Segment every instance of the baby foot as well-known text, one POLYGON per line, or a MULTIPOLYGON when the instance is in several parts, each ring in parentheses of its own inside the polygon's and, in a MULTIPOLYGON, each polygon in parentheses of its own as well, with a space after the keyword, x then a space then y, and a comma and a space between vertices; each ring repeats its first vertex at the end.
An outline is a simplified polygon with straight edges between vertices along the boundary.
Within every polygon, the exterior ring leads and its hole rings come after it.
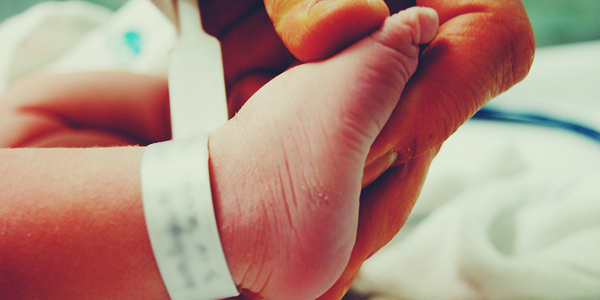
POLYGON ((420 45, 431 41, 437 31, 438 19, 434 10, 423 8, 411 8, 388 18, 380 29, 331 58, 323 61, 296 66, 272 80, 255 94, 233 118, 210 138, 211 167, 215 205, 224 250, 236 284, 268 299, 314 299, 331 287, 346 266, 355 241, 358 223, 359 199, 364 166, 370 147, 394 109, 408 80, 416 70, 420 45))

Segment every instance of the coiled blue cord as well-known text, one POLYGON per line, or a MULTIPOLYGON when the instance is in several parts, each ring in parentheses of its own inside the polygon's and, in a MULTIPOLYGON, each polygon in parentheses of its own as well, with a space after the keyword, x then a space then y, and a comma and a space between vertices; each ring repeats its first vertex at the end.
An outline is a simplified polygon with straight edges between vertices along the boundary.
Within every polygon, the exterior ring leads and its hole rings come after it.
POLYGON ((477 112, 471 119, 502 122, 532 125, 566 130, 589 138, 597 142, 600 142, 600 132, 592 128, 573 122, 554 118, 537 114, 512 112, 496 109, 484 107, 477 112))

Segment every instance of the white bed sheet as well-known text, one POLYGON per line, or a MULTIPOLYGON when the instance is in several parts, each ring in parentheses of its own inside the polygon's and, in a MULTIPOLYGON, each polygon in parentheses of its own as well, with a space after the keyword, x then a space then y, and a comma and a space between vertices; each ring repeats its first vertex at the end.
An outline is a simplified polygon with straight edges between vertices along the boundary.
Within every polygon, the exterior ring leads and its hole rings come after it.
POLYGON ((0 94, 5 90, 8 84, 25 75, 37 72, 68 72, 114 70, 125 70, 133 72, 166 76, 167 72, 167 56, 174 43, 176 35, 175 28, 149 0, 130 0, 115 13, 102 6, 84 1, 54 1, 42 2, 32 7, 23 13, 12 17, 0 24, 0 90, 0 94))
MULTIPOLYGON (((445 143, 432 165, 422 193, 406 225, 392 242, 364 264, 353 288, 371 300, 384 299, 600 299, 600 143, 563 130, 483 121, 470 121, 445 143)), ((539 49, 529 76, 511 90, 493 100, 488 106, 511 111, 540 113, 552 117, 574 121, 600 130, 600 42, 587 43, 539 49)))

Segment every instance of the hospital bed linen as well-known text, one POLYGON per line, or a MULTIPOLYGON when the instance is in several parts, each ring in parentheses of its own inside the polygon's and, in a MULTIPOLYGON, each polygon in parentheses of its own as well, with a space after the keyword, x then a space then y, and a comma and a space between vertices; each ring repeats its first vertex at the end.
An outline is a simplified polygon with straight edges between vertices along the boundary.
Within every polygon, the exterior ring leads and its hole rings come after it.
POLYGON ((167 55, 175 41, 176 33, 172 24, 147 0, 131 0, 115 13, 101 6, 83 1, 49 1, 38 4, 21 14, 5 20, 0 26, 0 90, 0 94, 5 90, 7 85, 24 75, 39 72, 51 73, 88 71, 119 70, 141 73, 167 76, 167 55))
MULTIPOLYGON (((373 300, 400 299, 600 299, 600 143, 564 130, 513 124, 469 121, 447 141, 433 163, 421 195, 406 225, 392 242, 363 265, 353 289, 373 300)), ((491 101, 488 107, 507 111, 533 113, 563 120, 573 121, 596 130, 600 130, 600 41, 539 49, 529 76, 511 90, 491 101)))

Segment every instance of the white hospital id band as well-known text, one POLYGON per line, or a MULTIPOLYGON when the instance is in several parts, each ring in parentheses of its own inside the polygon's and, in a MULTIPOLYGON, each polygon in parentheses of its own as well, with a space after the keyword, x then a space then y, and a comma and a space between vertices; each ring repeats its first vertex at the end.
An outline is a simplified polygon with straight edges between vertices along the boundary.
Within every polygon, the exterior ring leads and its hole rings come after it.
POLYGON ((221 245, 213 207, 208 164, 208 135, 169 141, 150 145, 144 152, 141 167, 142 197, 147 227, 153 251, 162 277, 172 300, 203 300, 227 298, 239 295, 229 270, 221 245))

